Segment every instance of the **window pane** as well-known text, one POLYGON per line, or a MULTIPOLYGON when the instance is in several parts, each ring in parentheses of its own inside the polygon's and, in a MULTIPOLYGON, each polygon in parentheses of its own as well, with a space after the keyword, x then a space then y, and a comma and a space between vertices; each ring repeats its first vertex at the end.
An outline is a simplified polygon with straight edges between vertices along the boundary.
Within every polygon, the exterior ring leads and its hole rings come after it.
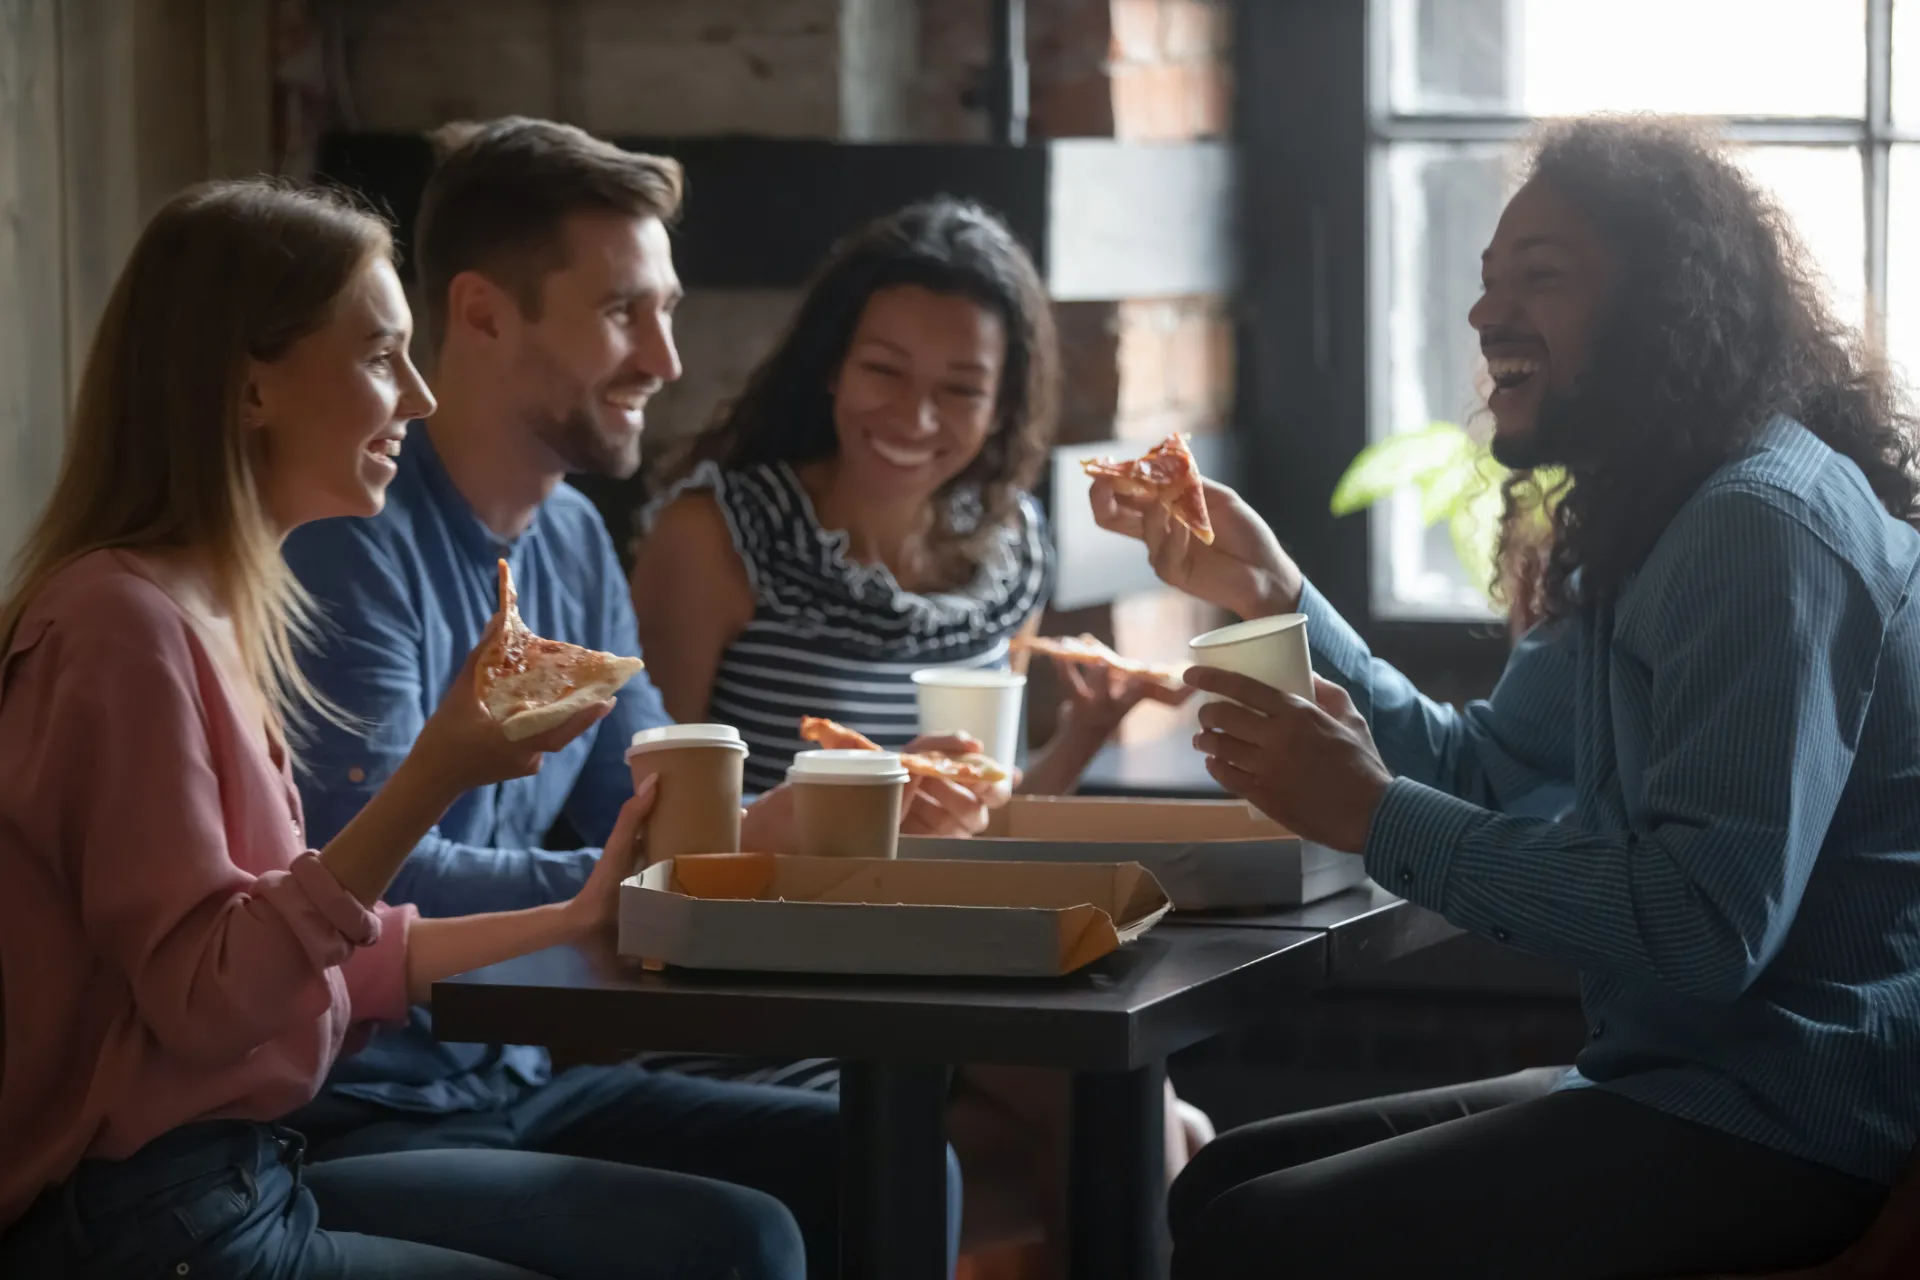
MULTIPOLYGON (((1374 228, 1376 269, 1382 274, 1378 313, 1374 317, 1374 435, 1415 429, 1441 419, 1486 429, 1478 342, 1465 317, 1479 291, 1479 259, 1518 176, 1518 152, 1506 147, 1460 144, 1394 144, 1380 148, 1374 228)), ((1742 150, 1739 158, 1782 205, 1830 283, 1835 304, 1851 323, 1862 319, 1865 293, 1863 187, 1859 152, 1847 148, 1767 147, 1742 150)), ((1409 492, 1383 504, 1375 516, 1375 610, 1385 616, 1484 617, 1483 587, 1460 567, 1445 527, 1424 528, 1415 495, 1409 492)), ((1920 156, 1896 154, 1893 226, 1901 226, 1901 195, 1907 195, 1912 225, 1920 226, 1920 156)), ((1910 341, 1920 348, 1920 245, 1914 245, 1911 263, 1899 255, 1904 238, 1893 237, 1894 271, 1907 266, 1913 325, 1910 341)), ((1920 369, 1920 349, 1910 358, 1920 369)))
POLYGON ((1889 214, 1886 345, 1889 357, 1902 371, 1910 389, 1920 377, 1920 146, 1904 145, 1892 148, 1889 177, 1889 214))
POLYGON ((1908 130, 1920 129, 1920 0, 1894 0, 1892 15, 1892 41, 1891 102, 1893 118, 1896 125, 1908 130))
MULTIPOLYGON (((1374 320, 1377 368, 1375 435, 1418 429, 1438 420, 1478 424, 1483 402, 1474 385, 1480 365, 1477 337, 1467 322, 1467 312, 1479 293, 1479 259, 1513 184, 1515 152, 1499 146, 1406 144, 1386 148, 1382 156, 1376 219, 1377 263, 1384 280, 1383 312, 1374 320)), ((1424 529, 1414 494, 1404 493, 1380 507, 1374 520, 1376 611, 1427 616, 1486 616, 1486 607, 1480 583, 1470 581, 1456 558, 1444 524, 1424 529)))
POLYGON ((1742 151, 1742 160, 1762 185, 1770 189, 1808 248, 1829 287, 1830 300, 1843 319, 1856 326, 1864 321, 1866 289, 1864 189, 1860 152, 1850 148, 1756 147, 1742 151))
POLYGON ((1531 116, 1626 110, 1722 115, 1862 117, 1866 106, 1865 0, 1430 0, 1391 0, 1384 8, 1392 109, 1400 113, 1484 113, 1531 116))

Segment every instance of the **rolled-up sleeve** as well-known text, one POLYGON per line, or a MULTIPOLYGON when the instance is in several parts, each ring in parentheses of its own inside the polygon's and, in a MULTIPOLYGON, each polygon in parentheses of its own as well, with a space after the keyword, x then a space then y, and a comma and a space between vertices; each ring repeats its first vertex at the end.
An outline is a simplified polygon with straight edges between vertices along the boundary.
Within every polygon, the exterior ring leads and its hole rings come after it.
POLYGON ((325 1014, 334 999, 325 971, 347 962, 359 949, 403 950, 406 934, 353 900, 314 855, 299 856, 287 868, 257 875, 241 868, 284 856, 284 851, 246 850, 237 862, 227 826, 232 781, 217 773, 209 734, 218 730, 194 683, 205 661, 188 642, 181 623, 163 604, 135 605, 118 627, 93 626, 76 635, 50 635, 12 672, 11 689, 36 701, 37 721, 45 727, 28 783, 42 800, 59 858, 78 895, 81 925, 95 953, 123 975, 143 1024, 167 1051, 197 1065, 216 1066, 235 1062, 298 1023, 325 1014), (379 946, 387 932, 399 948, 379 946))

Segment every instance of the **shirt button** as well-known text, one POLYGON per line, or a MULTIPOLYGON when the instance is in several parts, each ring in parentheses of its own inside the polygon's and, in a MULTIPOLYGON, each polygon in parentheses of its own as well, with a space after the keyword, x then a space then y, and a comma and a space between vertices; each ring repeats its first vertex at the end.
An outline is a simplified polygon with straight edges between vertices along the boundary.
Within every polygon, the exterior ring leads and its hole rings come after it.
POLYGON ((1510 942, 1511 936, 1507 929, 1495 927, 1491 932, 1493 938, 1497 941, 1504 944, 1510 942))
POLYGON ((364 782, 367 776, 364 768, 356 765, 349 768, 347 775, 349 782, 356 784, 364 782))
POLYGON ((1410 886, 1413 882, 1413 874, 1411 870, 1403 868, 1398 872, 1397 881, 1401 886, 1410 886))
POLYGON ((1590 1039, 1595 1040, 1602 1038, 1605 1030, 1605 1026, 1604 1022, 1596 1022, 1590 1032, 1590 1039))

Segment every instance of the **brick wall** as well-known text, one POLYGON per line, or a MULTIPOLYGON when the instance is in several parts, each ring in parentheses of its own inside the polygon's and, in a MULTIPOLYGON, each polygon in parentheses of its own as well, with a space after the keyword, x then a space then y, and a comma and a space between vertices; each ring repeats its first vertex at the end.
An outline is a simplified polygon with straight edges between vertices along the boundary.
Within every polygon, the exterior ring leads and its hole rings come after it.
MULTIPOLYGON (((452 118, 524 113, 572 120, 598 133, 742 133, 853 138, 985 139, 988 125, 983 92, 992 44, 986 0, 315 0, 344 53, 335 109, 345 124, 364 129, 421 130, 452 118)), ((1230 113, 1225 0, 1029 0, 1030 136, 1175 141, 1222 135, 1230 113)), ((1203 434, 1223 428, 1231 408, 1232 334, 1222 298, 1163 298, 1062 304, 1063 440, 1149 442, 1174 429, 1203 434)), ((650 408, 649 444, 660 449, 703 425, 776 339, 797 301, 791 291, 697 291, 684 302, 677 327, 687 374, 650 408)), ((1143 657, 1181 658, 1187 637, 1216 622, 1211 613, 1171 593, 1158 592, 1048 620, 1050 629, 1090 630, 1143 657)), ((1181 723, 1154 707, 1128 720, 1129 737, 1157 737, 1181 723)), ((1032 701, 1036 734, 1048 733, 1057 692, 1039 672, 1032 701)))
MULTIPOLYGON (((451 119, 524 114, 567 120, 600 134, 725 134, 876 139, 911 136, 915 131, 918 0, 332 0, 317 0, 335 25, 344 57, 333 113, 347 126, 369 130, 420 131, 451 119)), ((705 290, 689 295, 676 319, 686 376, 649 406, 649 447, 659 451, 703 425, 773 343, 797 304, 797 294, 781 290, 705 290)))

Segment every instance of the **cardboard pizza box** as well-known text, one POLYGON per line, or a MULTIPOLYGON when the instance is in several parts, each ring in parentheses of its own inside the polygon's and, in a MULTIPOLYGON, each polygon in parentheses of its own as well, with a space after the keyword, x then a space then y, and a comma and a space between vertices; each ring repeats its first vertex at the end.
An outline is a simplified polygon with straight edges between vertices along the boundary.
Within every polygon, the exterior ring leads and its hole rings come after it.
POLYGON ((1007 806, 995 812, 985 833, 974 838, 902 837, 898 848, 901 859, 992 860, 1043 863, 1130 862, 1147 868, 1179 911, 1300 905, 1333 895, 1366 879, 1362 859, 1304 840, 1238 800, 1175 800, 1128 798, 1015 796, 1007 806))
POLYGON ((1024 864, 799 857, 744 853, 684 857, 655 864, 621 885, 617 949, 651 964, 706 969, 889 975, 1050 977, 1070 973, 1146 933, 1171 907, 1152 876, 1136 864, 1024 864))

